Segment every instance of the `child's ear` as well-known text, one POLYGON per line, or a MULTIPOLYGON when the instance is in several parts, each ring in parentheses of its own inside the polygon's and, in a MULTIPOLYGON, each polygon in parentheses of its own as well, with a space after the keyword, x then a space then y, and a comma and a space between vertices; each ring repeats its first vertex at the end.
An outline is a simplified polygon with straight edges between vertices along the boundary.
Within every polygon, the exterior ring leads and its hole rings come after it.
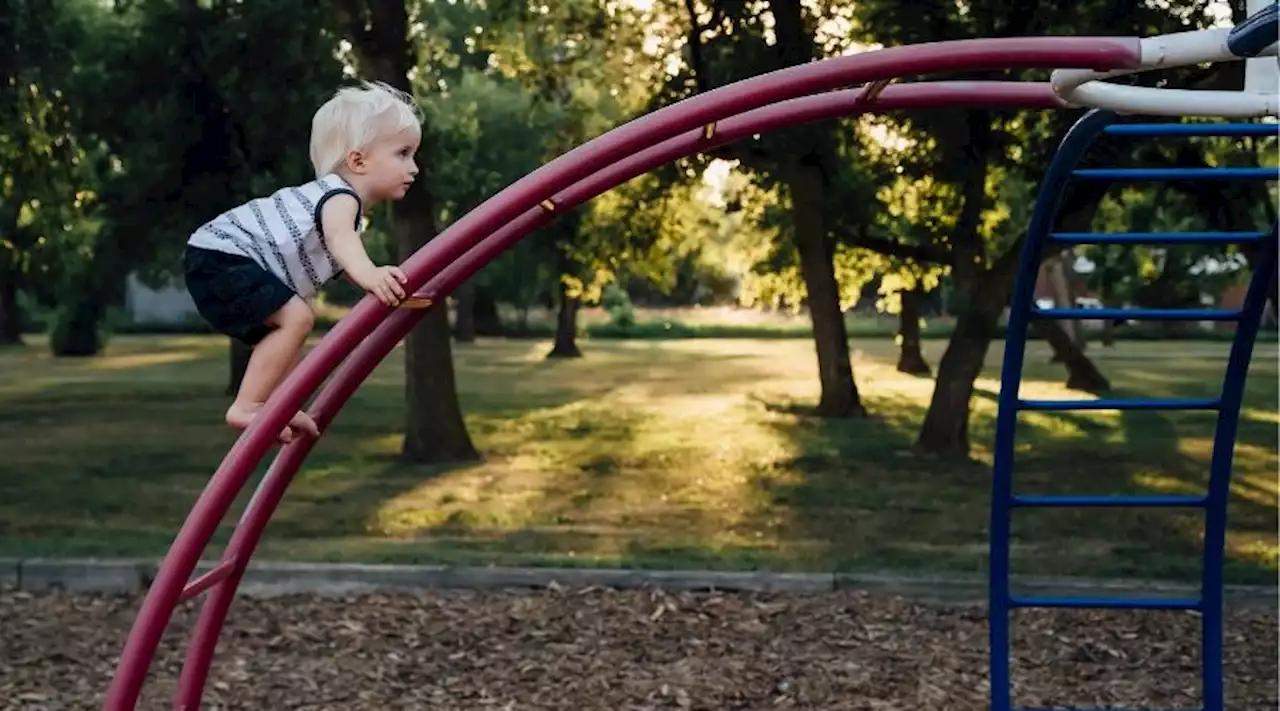
POLYGON ((356 150, 352 150, 347 153, 345 161, 348 168, 355 173, 363 173, 367 168, 366 159, 362 151, 356 150))

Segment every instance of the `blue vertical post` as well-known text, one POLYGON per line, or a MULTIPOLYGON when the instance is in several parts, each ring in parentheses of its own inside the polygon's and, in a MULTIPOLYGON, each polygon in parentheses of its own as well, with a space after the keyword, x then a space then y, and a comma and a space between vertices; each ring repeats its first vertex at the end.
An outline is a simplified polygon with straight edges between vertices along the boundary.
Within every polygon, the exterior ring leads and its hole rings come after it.
POLYGON ((1206 711, 1225 711, 1222 661, 1223 615, 1224 611, 1223 576, 1226 523, 1234 445, 1237 439, 1239 418, 1248 369, 1271 285, 1276 273, 1277 229, 1274 225, 1269 237, 1260 242, 1260 248, 1243 304, 1225 371, 1214 440, 1207 497, 1201 590, 1203 603, 1202 626, 1202 695, 1206 711))
POLYGON ((995 436, 989 539, 989 640, 991 711, 1009 711, 1011 707, 1010 658, 1010 540, 1014 446, 1019 406, 1019 394, 1031 305, 1044 247, 1054 227, 1057 210, 1074 169, 1091 143, 1115 118, 1115 113, 1095 109, 1082 117, 1065 136, 1048 169, 1040 189, 1022 249, 1020 265, 1014 282, 1004 347, 995 436))

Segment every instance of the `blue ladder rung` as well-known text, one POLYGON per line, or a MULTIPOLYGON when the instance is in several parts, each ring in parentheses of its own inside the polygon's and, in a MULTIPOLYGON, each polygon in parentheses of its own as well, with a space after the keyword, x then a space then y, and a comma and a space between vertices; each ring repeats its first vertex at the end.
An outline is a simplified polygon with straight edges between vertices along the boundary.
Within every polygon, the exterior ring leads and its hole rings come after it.
POLYGON ((1070 232, 1050 233, 1050 240, 1066 244, 1092 244, 1153 245, 1186 244, 1198 245, 1205 244, 1236 244, 1262 240, 1270 234, 1263 232, 1245 232, 1181 232, 1115 233, 1070 232))
POLYGON ((1089 508, 1112 507, 1139 508, 1186 507, 1203 507, 1207 505, 1207 497, 1191 495, 1016 495, 1011 498, 1011 505, 1015 507, 1072 507, 1089 508))
POLYGON ((1019 400, 1018 405, 1019 409, 1032 411, 1115 410, 1131 411, 1136 410, 1211 410, 1219 408, 1220 402, 1218 398, 1120 399, 1109 399, 1102 398, 1089 400, 1019 400))
POLYGON ((1083 320, 1098 319, 1128 319, 1158 321, 1237 321, 1243 313, 1237 309, 1181 309, 1119 308, 1055 308, 1043 309, 1033 308, 1030 313, 1032 317, 1048 319, 1079 319, 1083 320))
POLYGON ((1086 180, 1108 180, 1113 181, 1132 180, 1273 180, 1280 177, 1280 169, 1261 167, 1226 167, 1222 168, 1123 168, 1101 169, 1078 169, 1072 172, 1073 177, 1086 180))
POLYGON ((1194 598, 1149 597, 1145 598, 1066 597, 1047 597, 1011 596, 1008 601, 1012 607, 1023 608, 1119 609, 1176 610, 1196 610, 1202 607, 1201 600, 1194 598))
POLYGON ((1280 124, 1268 123, 1238 123, 1226 124, 1204 123, 1165 123, 1161 124, 1118 124, 1107 126, 1103 131, 1108 134, 1147 137, 1177 136, 1190 137, 1220 136, 1224 137, 1257 136, 1272 136, 1280 133, 1280 124))

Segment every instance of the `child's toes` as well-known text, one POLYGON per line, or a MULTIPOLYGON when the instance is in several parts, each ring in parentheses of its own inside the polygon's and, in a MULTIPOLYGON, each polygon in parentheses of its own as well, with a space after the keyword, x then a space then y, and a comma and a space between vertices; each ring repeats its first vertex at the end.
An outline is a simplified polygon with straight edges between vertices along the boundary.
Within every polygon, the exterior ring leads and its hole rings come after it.
POLYGON ((303 412, 299 411, 295 415, 289 424, 309 434, 314 437, 319 437, 320 434, 318 424, 310 416, 303 412))

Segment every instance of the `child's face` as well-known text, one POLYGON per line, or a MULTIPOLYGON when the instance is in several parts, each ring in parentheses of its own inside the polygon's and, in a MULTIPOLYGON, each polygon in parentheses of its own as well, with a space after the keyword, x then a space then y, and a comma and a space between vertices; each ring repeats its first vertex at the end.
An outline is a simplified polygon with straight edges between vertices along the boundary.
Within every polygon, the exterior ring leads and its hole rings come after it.
POLYGON ((377 201, 402 199, 417 175, 418 169, 414 156, 419 146, 421 135, 417 127, 380 135, 364 153, 363 172, 372 193, 371 197, 377 201))

